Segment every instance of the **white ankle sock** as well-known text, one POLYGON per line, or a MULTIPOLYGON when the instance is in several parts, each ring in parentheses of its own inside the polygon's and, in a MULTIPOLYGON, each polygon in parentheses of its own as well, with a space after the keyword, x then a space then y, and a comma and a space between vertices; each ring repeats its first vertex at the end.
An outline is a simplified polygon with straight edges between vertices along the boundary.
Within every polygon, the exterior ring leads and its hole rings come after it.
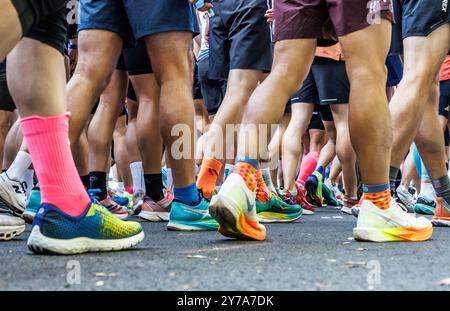
POLYGON ((19 151, 15 158, 13 162, 6 172, 9 178, 13 180, 20 181, 23 177, 26 171, 30 166, 32 162, 31 157, 28 153, 23 151, 19 151))

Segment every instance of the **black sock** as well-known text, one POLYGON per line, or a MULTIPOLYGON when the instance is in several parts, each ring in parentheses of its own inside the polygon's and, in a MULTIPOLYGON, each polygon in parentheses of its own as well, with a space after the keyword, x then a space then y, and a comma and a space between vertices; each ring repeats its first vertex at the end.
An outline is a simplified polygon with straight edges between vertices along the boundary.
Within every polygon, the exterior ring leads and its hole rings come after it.
POLYGON ((396 187, 396 184, 399 171, 399 168, 394 167, 390 166, 389 173, 389 178, 391 191, 394 191, 396 187))
POLYGON ((80 177, 85 188, 88 189, 90 188, 90 176, 89 174, 87 175, 80 176, 80 177))
POLYGON ((90 189, 97 189, 101 191, 97 194, 98 200, 104 200, 107 196, 107 192, 106 181, 107 173, 105 172, 93 171, 95 172, 90 172, 89 176, 90 180, 90 189))
POLYGON ((146 189, 146 195, 156 202, 161 200, 164 196, 163 189, 162 175, 161 173, 159 174, 144 174, 145 185, 146 189))
POLYGON ((444 200, 449 204, 450 204, 450 181, 449 177, 446 175, 438 179, 432 181, 433 186, 436 192, 437 197, 441 197, 444 200))

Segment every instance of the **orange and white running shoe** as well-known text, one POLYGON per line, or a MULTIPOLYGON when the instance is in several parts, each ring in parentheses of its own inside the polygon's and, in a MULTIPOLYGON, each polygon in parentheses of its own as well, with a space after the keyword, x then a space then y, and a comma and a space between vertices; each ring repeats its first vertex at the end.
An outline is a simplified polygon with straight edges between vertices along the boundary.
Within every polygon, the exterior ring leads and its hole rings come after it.
POLYGON ((432 219, 431 218, 431 222, 434 226, 443 227, 450 227, 450 206, 441 197, 437 197, 436 204, 436 208, 435 213, 432 219))
POLYGON ((415 216, 406 212, 398 206, 395 200, 391 200, 390 208, 384 210, 380 209, 368 200, 364 200, 361 204, 356 228, 353 229, 354 239, 362 241, 384 242, 397 241, 424 241, 429 239, 433 232, 433 227, 430 221, 423 217, 416 218, 415 216))
POLYGON ((219 225, 219 232, 225 236, 240 239, 263 241, 266 237, 266 230, 264 226, 260 224, 257 219, 255 199, 257 195, 247 187, 242 177, 238 174, 232 173, 223 184, 218 194, 212 197, 209 208, 210 215, 218 221, 219 225))

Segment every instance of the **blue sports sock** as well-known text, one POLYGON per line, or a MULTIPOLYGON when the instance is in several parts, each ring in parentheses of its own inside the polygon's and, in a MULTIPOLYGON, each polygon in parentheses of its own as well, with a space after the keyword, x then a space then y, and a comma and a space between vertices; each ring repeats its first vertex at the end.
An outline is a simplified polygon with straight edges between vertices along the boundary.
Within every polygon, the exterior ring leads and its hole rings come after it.
POLYGON ((194 206, 198 205, 200 199, 196 184, 194 182, 192 185, 184 187, 174 188, 174 198, 188 205, 194 206))
POLYGON ((323 166, 318 166, 320 167, 317 167, 316 171, 320 173, 322 176, 324 171, 324 170, 323 166))

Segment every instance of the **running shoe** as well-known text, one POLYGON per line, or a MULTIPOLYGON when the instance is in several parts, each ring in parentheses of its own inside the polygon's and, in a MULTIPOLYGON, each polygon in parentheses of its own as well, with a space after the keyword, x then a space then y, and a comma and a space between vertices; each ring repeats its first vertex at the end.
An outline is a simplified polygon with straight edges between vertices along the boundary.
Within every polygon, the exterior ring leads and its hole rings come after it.
POLYGON ((289 191, 284 191, 283 197, 282 197, 284 201, 288 204, 293 205, 299 205, 303 210, 303 214, 306 215, 313 215, 315 211, 315 208, 308 202, 306 198, 305 193, 302 189, 298 188, 297 189, 297 194, 293 194, 289 191))
POLYGON ((116 203, 120 205, 129 208, 127 209, 132 209, 133 202, 129 198, 125 196, 121 196, 111 190, 108 190, 108 196, 116 203))
POLYGON ((322 183, 322 191, 324 202, 327 206, 336 207, 340 206, 339 205, 339 203, 333 192, 331 190, 325 183, 322 183))
POLYGON ((133 195, 133 208, 132 215, 137 215, 140 213, 142 204, 143 204, 143 200, 145 195, 145 191, 141 190, 137 190, 133 195))
POLYGON ((298 219, 302 216, 302 209, 299 205, 293 204, 295 205, 286 204, 283 200, 273 193, 271 193, 269 201, 265 203, 256 200, 256 208, 258 221, 262 223, 285 222, 292 222, 298 219))
POLYGON ((138 216, 144 219, 152 222, 169 221, 170 206, 173 200, 173 194, 169 190, 163 189, 164 193, 164 197, 160 200, 156 202, 147 196, 144 197, 142 206, 141 211, 138 216))
POLYGON ((389 208, 385 210, 380 209, 368 200, 364 200, 361 204, 356 228, 353 229, 353 234, 356 240, 365 241, 381 242, 398 241, 424 241, 430 238, 433 231, 433 227, 430 221, 424 217, 417 218, 413 215, 406 212, 399 207, 395 200, 391 200, 391 204, 389 208))
POLYGON ((209 203, 206 199, 202 198, 197 206, 193 206, 189 205, 182 202, 176 199, 173 200, 170 211, 169 220, 167 227, 168 230, 176 231, 214 231, 218 229, 218 224, 215 219, 212 218, 208 211, 208 207, 209 203))
POLYGON ((123 197, 127 199, 128 199, 128 203, 127 208, 132 211, 134 210, 133 199, 133 195, 131 194, 126 191, 123 192, 123 197))
POLYGON ((359 202, 360 201, 356 199, 356 200, 351 198, 347 196, 344 196, 344 203, 341 209, 341 213, 342 212, 349 215, 353 215, 356 217, 358 217, 359 208, 357 205, 359 202))
POLYGON ((323 204, 322 184, 322 176, 323 175, 316 171, 309 175, 308 177, 305 184, 306 192, 306 197, 309 203, 317 207, 321 207, 323 204))
POLYGON ((345 196, 343 192, 340 190, 338 186, 335 185, 331 188, 337 200, 342 207, 344 204, 344 200, 345 196))
POLYGON ((436 203, 437 201, 435 213, 431 220, 431 222, 434 226, 441 227, 450 227, 450 205, 444 200, 440 197, 437 197, 436 203))
POLYGON ((22 214, 25 208, 26 202, 26 183, 10 179, 6 172, 0 173, 0 199, 10 210, 13 214, 20 215, 22 214))
POLYGON ((140 243, 144 238, 144 233, 140 224, 136 222, 127 221, 123 221, 114 216, 104 207, 96 203, 91 203, 84 213, 77 217, 70 216, 53 206, 48 204, 42 204, 34 220, 32 230, 28 240, 28 245, 29 249, 36 253, 75 254, 89 252, 110 251, 128 249, 140 243))
POLYGON ((220 223, 219 232, 226 237, 249 240, 256 240, 261 241, 266 239, 266 228, 258 222, 256 211, 256 194, 248 188, 240 174, 232 173, 223 184, 218 194, 212 198, 209 208, 210 214, 220 223))
POLYGON ((415 205, 414 209, 416 213, 428 215, 434 215, 436 207, 436 201, 421 194, 420 194, 415 205))
POLYGON ((395 196, 397 203, 405 209, 410 213, 414 213, 415 209, 415 204, 413 195, 412 195, 407 188, 401 185, 396 189, 396 194, 395 196))
POLYGON ((113 214, 122 220, 125 220, 129 215, 128 209, 124 206, 122 206, 118 204, 113 200, 111 198, 108 194, 105 199, 99 201, 98 194, 102 191, 99 189, 89 189, 88 191, 90 196, 100 204, 103 206, 113 214))
POLYGON ((39 209, 41 202, 41 197, 40 190, 38 189, 32 189, 31 192, 27 202, 26 205, 24 212, 22 215, 22 217, 27 223, 32 224, 33 221, 35 216, 39 209))
POLYGON ((7 241, 5 240, 10 240, 15 237, 19 235, 25 231, 25 222, 21 219, 17 217, 6 215, 1 215, 0 213, 0 240, 7 241))

